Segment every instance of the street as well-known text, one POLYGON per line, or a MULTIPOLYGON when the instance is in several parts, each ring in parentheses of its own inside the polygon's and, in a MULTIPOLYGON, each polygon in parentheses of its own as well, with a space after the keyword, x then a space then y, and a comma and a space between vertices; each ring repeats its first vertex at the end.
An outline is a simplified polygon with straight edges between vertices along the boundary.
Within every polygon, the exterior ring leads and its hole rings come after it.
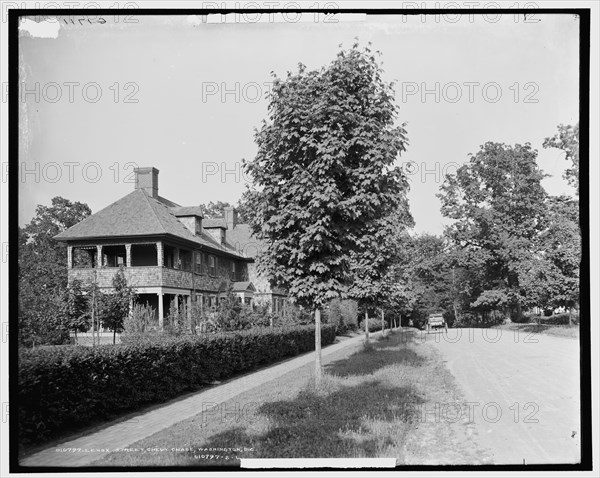
POLYGON ((579 356, 579 340, 539 334, 532 334, 500 329, 449 329, 447 335, 441 333, 423 334, 423 339, 438 349, 465 395, 464 400, 468 402, 481 445, 492 452, 494 464, 505 464, 577 463, 580 459, 579 399, 580 395, 579 356))

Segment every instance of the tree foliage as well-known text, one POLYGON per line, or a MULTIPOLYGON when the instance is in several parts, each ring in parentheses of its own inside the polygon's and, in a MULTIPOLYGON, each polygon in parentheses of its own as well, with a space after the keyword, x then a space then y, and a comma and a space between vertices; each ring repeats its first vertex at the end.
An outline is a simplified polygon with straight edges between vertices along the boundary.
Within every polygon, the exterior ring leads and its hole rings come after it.
MULTIPOLYGON (((246 189, 239 200, 235 208, 238 216, 237 219, 239 223, 249 223, 250 219, 249 219, 252 214, 252 209, 248 200, 251 189, 246 189)), ((224 216, 224 207, 233 207, 232 203, 220 201, 213 202, 211 201, 207 204, 199 204, 205 218, 219 218, 224 216)))
POLYGON ((72 202, 61 197, 54 197, 51 202, 51 206, 38 205, 34 218, 24 227, 19 229, 18 256, 19 296, 19 339, 21 343, 29 345, 36 344, 54 344, 61 343, 68 339, 68 325, 63 322, 62 303, 61 299, 67 286, 67 277, 66 244, 54 240, 54 236, 89 216, 92 212, 87 205, 79 202, 72 202))
POLYGON ((265 249, 258 259, 259 270, 271 278, 274 284, 284 287, 300 304, 317 309, 330 300, 348 292, 350 286, 361 280, 360 271, 365 279, 385 262, 384 257, 367 266, 360 253, 380 253, 380 242, 390 226, 389 217, 403 206, 408 185, 400 168, 393 163, 406 146, 406 132, 403 126, 394 126, 397 113, 392 85, 383 81, 381 68, 374 53, 368 48, 361 50, 356 43, 351 49, 339 52, 332 64, 317 71, 309 71, 300 63, 296 73, 289 72, 284 80, 274 75, 269 108, 269 118, 255 134, 258 152, 254 161, 245 163, 246 171, 252 176, 256 189, 249 195, 255 214, 250 220, 254 234, 265 243, 265 249))
POLYGON ((65 325, 70 331, 79 332, 85 332, 90 328, 91 323, 87 305, 87 299, 83 293, 84 285, 80 280, 74 279, 64 291, 62 301, 62 313, 65 325))
POLYGON ((579 122, 574 126, 561 124, 557 126, 558 131, 554 136, 546 138, 543 143, 543 148, 555 148, 563 151, 565 155, 565 159, 571 163, 571 167, 566 169, 563 176, 576 190, 579 194, 579 122))
POLYGON ((199 208, 200 207, 205 218, 216 218, 223 217, 224 209, 226 207, 231 207, 231 204, 228 202, 219 201, 213 202, 211 201, 207 204, 200 204, 199 208))
POLYGON ((537 256, 537 239, 544 229, 547 215, 546 193, 540 182, 545 176, 536 163, 537 151, 533 150, 529 144, 512 146, 498 143, 488 142, 464 165, 454 174, 447 175, 438 195, 442 202, 442 215, 454 220, 453 224, 446 228, 445 234, 462 251, 459 265, 474 272, 469 288, 472 296, 471 308, 483 314, 495 307, 510 307, 519 317, 522 306, 532 302, 523 283, 523 264, 537 256))
POLYGON ((125 320, 130 313, 130 309, 132 308, 137 296, 135 290, 128 285, 123 266, 121 266, 114 276, 112 282, 113 290, 109 293, 103 294, 102 299, 102 326, 113 331, 113 336, 117 333, 122 333, 125 320))

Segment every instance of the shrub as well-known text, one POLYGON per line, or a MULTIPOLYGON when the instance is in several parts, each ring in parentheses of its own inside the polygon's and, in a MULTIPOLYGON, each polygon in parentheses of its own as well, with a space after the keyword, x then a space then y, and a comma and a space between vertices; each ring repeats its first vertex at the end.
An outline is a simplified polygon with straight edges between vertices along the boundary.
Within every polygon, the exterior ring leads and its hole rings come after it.
MULTIPOLYGON (((24 444, 44 441, 67 429, 72 430, 88 425, 91 421, 109 418, 120 412, 134 409, 145 404, 164 401, 209 382, 223 379, 258 366, 314 349, 314 326, 300 326, 272 330, 268 328, 234 333, 225 333, 206 336, 184 336, 178 337, 146 334, 126 337, 127 344, 92 347, 65 346, 21 351, 19 355, 18 394, 18 417, 20 438, 24 444)), ((322 345, 331 344, 335 338, 335 326, 327 325, 322 328, 322 345)))
POLYGON ((314 323, 314 313, 307 309, 301 307, 296 304, 288 302, 279 316, 274 314, 273 315, 273 323, 285 326, 306 325, 314 323))
MULTIPOLYGON (((370 333, 381 331, 382 328, 381 323, 381 318, 379 317, 369 317, 369 319, 368 328, 370 333)), ((358 325, 358 332, 364 333, 365 328, 364 319, 364 317, 358 325)), ((388 329, 388 325, 386 323, 386 329, 388 329)))
POLYGON ((338 328, 338 332, 342 333, 348 330, 355 330, 358 325, 358 304, 356 301, 347 299, 346 300, 334 299, 329 303, 329 307, 325 311, 324 315, 328 323, 336 324, 338 328))
POLYGON ((149 305, 136 303, 133 307, 132 313, 125 318, 124 325, 123 335, 130 334, 142 333, 158 327, 158 323, 156 311, 153 307, 149 305))
POLYGON ((452 326, 458 328, 472 327, 479 328, 486 328, 495 326, 503 323, 507 317, 501 311, 491 311, 482 313, 468 312, 462 312, 452 326))

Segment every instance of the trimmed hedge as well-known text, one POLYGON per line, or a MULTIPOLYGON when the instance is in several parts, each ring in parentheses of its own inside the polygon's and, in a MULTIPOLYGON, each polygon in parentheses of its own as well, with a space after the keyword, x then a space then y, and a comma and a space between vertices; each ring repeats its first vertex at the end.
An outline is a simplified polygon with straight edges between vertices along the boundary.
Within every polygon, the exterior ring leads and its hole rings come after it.
MULTIPOLYGON (((23 443, 39 443, 48 440, 61 431, 84 427, 94 421, 114 417, 119 413, 133 410, 141 405, 168 400, 184 392, 193 390, 203 384, 230 377, 235 374, 291 356, 314 350, 314 326, 308 325, 271 330, 265 329, 207 336, 161 337, 128 344, 91 347, 74 346, 24 350, 19 354, 18 399, 19 434, 23 443)), ((323 346, 335 341, 336 330, 334 325, 323 325, 321 334, 323 346)))

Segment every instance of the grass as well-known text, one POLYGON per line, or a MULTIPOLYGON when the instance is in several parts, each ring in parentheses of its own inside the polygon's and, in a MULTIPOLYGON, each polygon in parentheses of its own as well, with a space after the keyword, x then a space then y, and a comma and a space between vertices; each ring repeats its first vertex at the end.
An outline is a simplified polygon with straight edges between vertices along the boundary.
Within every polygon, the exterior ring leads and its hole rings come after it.
POLYGON ((476 448, 465 420, 423 420, 422 409, 432 409, 438 403, 460 402, 461 397, 453 379, 433 347, 416 341, 414 332, 388 334, 383 340, 372 339, 366 348, 361 343, 341 350, 325 359, 325 377, 319 386, 314 385, 312 364, 302 367, 262 386, 241 394, 232 400, 161 431, 130 446, 131 451, 113 452, 91 466, 179 466, 196 467, 222 465, 239 465, 239 458, 394 457, 398 463, 425 463, 433 459, 433 463, 485 463, 486 452, 476 448))

